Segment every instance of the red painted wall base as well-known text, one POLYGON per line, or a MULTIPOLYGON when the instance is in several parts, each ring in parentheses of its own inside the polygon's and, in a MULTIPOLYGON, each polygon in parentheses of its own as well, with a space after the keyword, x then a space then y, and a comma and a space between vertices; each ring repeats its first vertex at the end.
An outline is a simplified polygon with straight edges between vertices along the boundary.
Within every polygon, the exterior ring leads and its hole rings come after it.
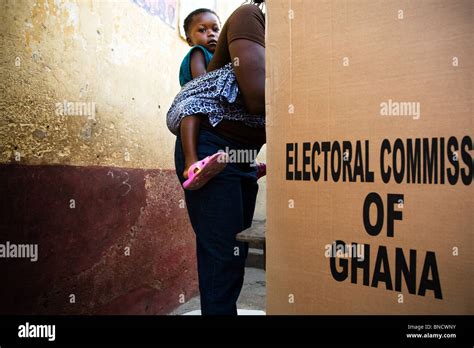
POLYGON ((190 225, 184 201, 184 194, 173 170, 149 170, 103 167, 42 166, 0 165, 0 274, 2 278, 0 289, 0 314, 166 314, 197 293, 197 280, 194 233, 190 225), (33 245, 22 250, 25 258, 11 257, 16 245, 19 249, 22 244, 33 245), (37 261, 31 262, 35 244, 38 248, 37 261))

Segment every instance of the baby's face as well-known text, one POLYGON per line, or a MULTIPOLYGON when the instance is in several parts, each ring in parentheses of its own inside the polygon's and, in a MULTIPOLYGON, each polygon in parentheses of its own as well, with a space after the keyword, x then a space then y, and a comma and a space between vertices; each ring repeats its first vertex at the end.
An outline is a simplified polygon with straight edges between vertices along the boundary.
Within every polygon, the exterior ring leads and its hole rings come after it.
POLYGON ((210 52, 214 53, 216 48, 220 30, 220 26, 219 19, 212 13, 206 12, 194 16, 188 35, 188 43, 192 46, 201 45, 207 48, 210 52))

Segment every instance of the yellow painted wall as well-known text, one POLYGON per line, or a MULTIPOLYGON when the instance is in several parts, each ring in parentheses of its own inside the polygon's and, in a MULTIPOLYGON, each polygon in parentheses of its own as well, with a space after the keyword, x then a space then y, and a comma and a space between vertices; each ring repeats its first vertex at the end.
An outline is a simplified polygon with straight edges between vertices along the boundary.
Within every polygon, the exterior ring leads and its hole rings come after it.
MULTIPOLYGON (((173 168, 173 146, 175 137, 166 129, 165 116, 173 98, 179 90, 178 75, 180 62, 190 47, 180 38, 178 30, 172 28, 131 1, 91 0, 62 1, 58 0, 2 0, 1 5, 1 68, 2 84, 0 92, 0 161, 27 164, 97 165, 148 168, 173 168), (65 101, 95 103, 95 116, 57 116, 57 104, 65 101)), ((242 1, 217 1, 217 11, 224 20, 242 1)))

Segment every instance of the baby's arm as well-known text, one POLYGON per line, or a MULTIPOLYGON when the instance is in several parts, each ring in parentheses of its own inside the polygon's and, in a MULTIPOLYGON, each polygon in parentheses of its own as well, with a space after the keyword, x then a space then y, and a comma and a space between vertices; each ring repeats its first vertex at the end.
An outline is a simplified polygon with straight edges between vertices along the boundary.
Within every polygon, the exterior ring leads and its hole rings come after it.
MULTIPOLYGON (((192 164, 198 161, 197 148, 198 137, 200 128, 201 116, 199 115, 191 115, 193 116, 188 116, 182 119, 180 126, 181 141, 182 143, 185 159, 185 168, 183 174, 184 178, 188 179, 188 170, 192 164)), ((201 49, 197 48, 192 50, 190 61, 191 74, 193 79, 206 73, 205 57, 201 49)))
POLYGON ((191 74, 193 79, 206 73, 206 67, 204 54, 201 49, 194 49, 191 54, 190 66, 191 70, 191 74))

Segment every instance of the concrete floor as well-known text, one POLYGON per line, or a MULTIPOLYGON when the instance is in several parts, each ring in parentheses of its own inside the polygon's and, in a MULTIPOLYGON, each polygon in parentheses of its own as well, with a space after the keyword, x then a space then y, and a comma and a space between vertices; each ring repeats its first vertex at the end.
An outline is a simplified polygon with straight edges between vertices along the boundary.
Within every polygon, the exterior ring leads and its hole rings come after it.
MULTIPOLYGON (((245 315, 264 315, 266 300, 266 294, 265 271, 260 269, 252 268, 245 268, 245 274, 244 283, 237 305, 240 314, 245 315)), ((183 314, 199 315, 200 305, 199 296, 196 296, 173 311, 169 315, 185 315, 183 314)))

